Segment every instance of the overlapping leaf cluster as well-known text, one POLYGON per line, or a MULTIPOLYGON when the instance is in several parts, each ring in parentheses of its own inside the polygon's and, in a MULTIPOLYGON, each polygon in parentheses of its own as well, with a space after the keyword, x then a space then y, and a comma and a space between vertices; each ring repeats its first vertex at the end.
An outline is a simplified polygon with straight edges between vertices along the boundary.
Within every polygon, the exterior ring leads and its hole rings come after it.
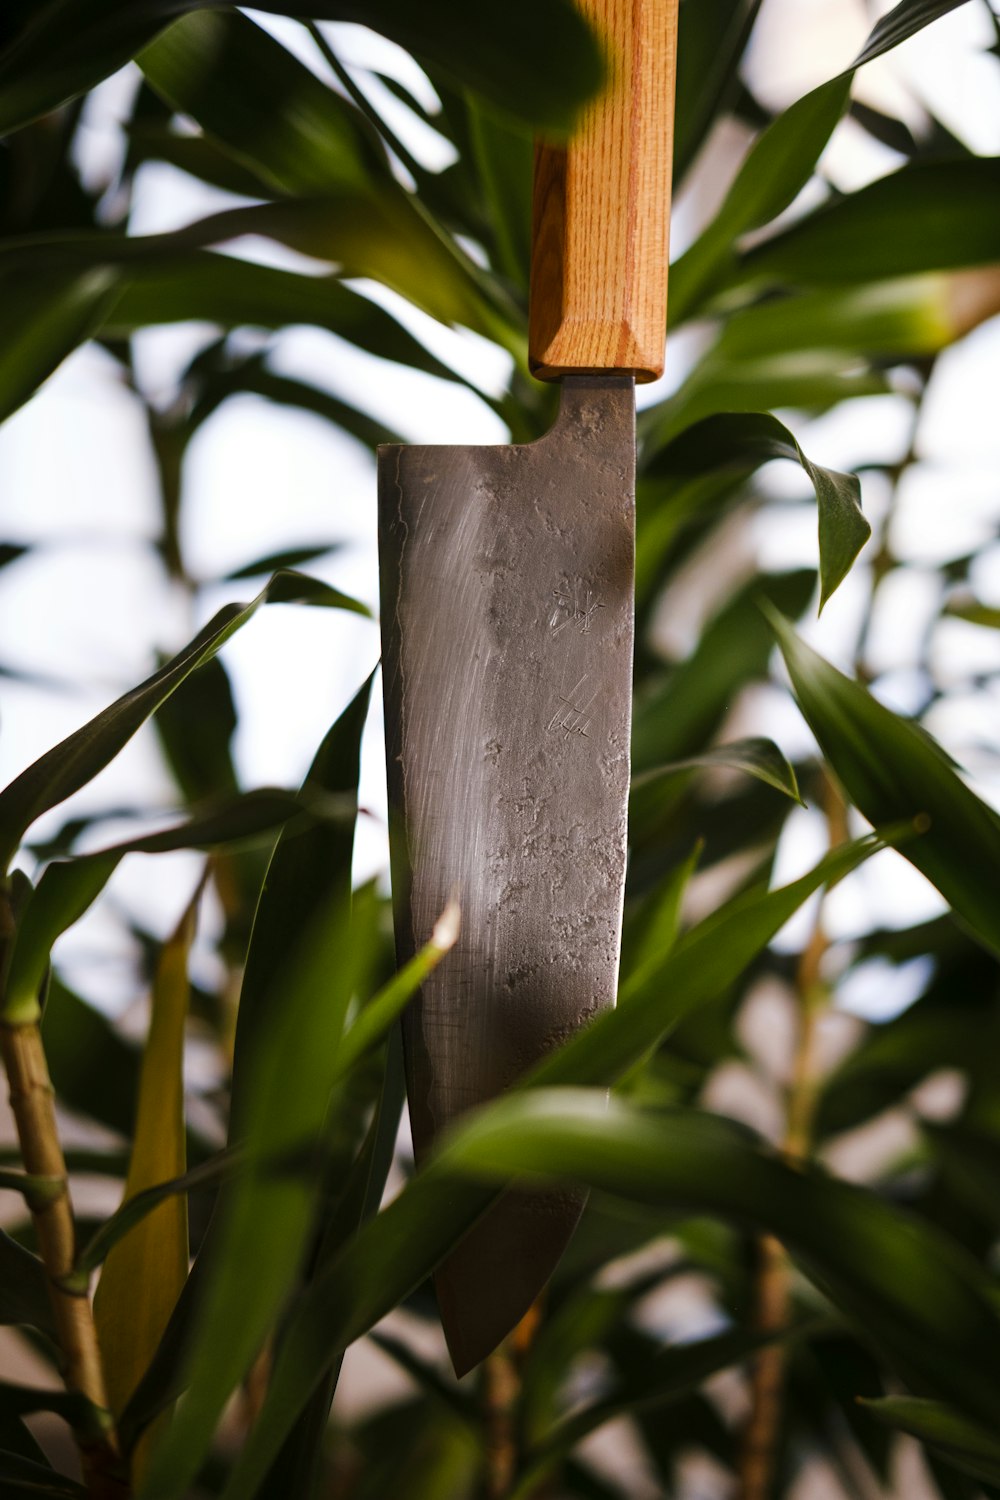
MULTIPOLYGON (((675 155, 677 186, 692 181, 713 126, 731 116, 757 135, 717 214, 671 270, 671 324, 702 323, 704 348, 678 392, 641 412, 632 845, 619 1008, 553 1055, 513 1093, 472 1120, 383 1208, 404 1093, 396 1023, 401 1008, 455 936, 452 913, 407 971, 393 977, 383 891, 350 888, 360 752, 370 681, 329 729, 299 790, 241 787, 230 749, 237 720, 221 647, 264 603, 363 609, 302 571, 337 539, 255 561, 232 578, 273 576, 250 603, 229 604, 168 661, 0 791, 4 1036, 38 1034, 59 1102, 110 1132, 117 1148, 70 1151, 66 1167, 124 1179, 123 1207, 78 1231, 76 1259, 56 1293, 77 1297, 91 1285, 111 1416, 58 1383, 59 1347, 37 1226, 64 1183, 6 1156, 0 1184, 26 1210, 0 1238, 0 1312, 52 1365, 51 1392, 0 1383, 0 1489, 11 1496, 84 1494, 41 1449, 26 1418, 43 1409, 64 1418, 86 1457, 105 1445, 120 1494, 230 1497, 336 1494, 627 1496, 630 1480, 594 1469, 580 1441, 625 1414, 664 1495, 678 1492, 692 1449, 739 1478, 746 1498, 785 1493, 822 1460, 849 1494, 889 1492, 900 1431, 921 1440, 928 1481, 947 1500, 1000 1494, 997 1246, 1000 823, 918 721, 902 720, 868 690, 868 628, 886 582, 903 567, 880 527, 851 679, 807 648, 792 623, 831 598, 870 536, 858 478, 815 464, 794 435, 800 423, 856 397, 903 390, 918 412, 938 354, 999 308, 1000 163, 974 155, 931 117, 922 135, 850 98, 854 71, 952 9, 958 0, 904 0, 879 22, 852 66, 772 119, 739 75, 760 0, 682 0, 675 155), (581 1181, 596 1190, 532 1339, 500 1357, 508 1395, 497 1458, 496 1374, 458 1386, 404 1332, 433 1321, 428 1275, 513 1173, 581 1181), (54 941, 89 910, 122 860, 182 848, 206 850, 206 865, 179 927, 165 945, 138 932, 154 1009, 142 1050, 71 989, 49 959, 54 941), (770 945, 791 916, 890 842, 930 879, 954 915, 831 946, 820 911, 803 955, 770 945), (91 781, 151 719, 181 810, 170 828, 77 855, 82 818, 42 843, 33 824, 91 781), (816 567, 715 582, 711 559, 725 528, 747 529, 765 499, 756 472, 774 458, 794 461, 818 520, 816 567), (915 1000, 893 1020, 863 1028, 835 1067, 816 1061, 815 1040, 841 983, 904 966, 921 975, 915 1000), (349 1426, 329 1414, 345 1350, 400 1306, 409 1317, 373 1337, 410 1379, 408 1396, 349 1426), (823 759, 791 763, 768 737, 729 726, 772 672, 775 640, 823 759), (845 113, 898 157, 889 173, 858 191, 799 200, 845 113), (184 1035, 193 1023, 221 1060, 225 1150, 184 1109, 184 1035), (800 880, 768 889, 777 842, 798 801, 825 810, 830 851, 800 880), (715 1325, 692 1343, 664 1336, 642 1309, 692 1271, 711 1289, 715 1325), (886 1116, 908 1124, 910 1145, 845 1183, 828 1170, 845 1136, 886 1116), (779 993, 800 1037, 794 1066, 770 1078, 746 1019, 763 993, 779 993), (770 1143, 710 1108, 733 1072, 766 1084, 779 1121, 770 1143), (187 955, 207 884, 223 909, 217 992, 191 987, 187 955), (680 662, 663 645, 662 616, 691 576, 704 600, 697 642, 680 662), (944 1066, 961 1085, 948 1118, 922 1116, 913 1091, 944 1066), (744 1402, 720 1404, 704 1387, 711 1374, 742 1370, 744 1402), (241 1390, 240 1443, 219 1440, 226 1408, 241 1390), (771 1369, 783 1394, 762 1418, 760 1372, 771 1369), (748 1467, 748 1430, 764 1443, 765 1479, 748 1467), (877 830, 848 839, 845 802, 877 830)), ((546 430, 553 393, 530 382, 525 367, 531 132, 565 133, 602 78, 601 53, 570 1, 325 3, 301 29, 313 69, 250 14, 202 0, 18 0, 0 19, 0 419, 15 413, 80 342, 97 338, 144 409, 160 488, 162 576, 202 602, 182 549, 183 459, 194 434, 241 392, 315 413, 369 449, 395 436, 364 407, 281 373, 271 357, 284 327, 309 323, 372 355, 451 382, 465 381, 348 280, 365 276, 437 319, 492 339, 513 358, 509 390, 488 400, 521 442, 546 430), (451 166, 427 171, 377 109, 370 77, 341 61, 339 21, 361 21, 414 53, 439 98, 435 113, 390 77, 375 79, 455 148, 451 166), (134 75, 121 179, 100 195, 80 178, 74 144, 89 90, 126 63, 134 75), (135 176, 157 161, 236 196, 233 206, 167 234, 129 232, 135 176), (193 320, 215 327, 167 404, 145 393, 129 339, 138 329, 193 320), (318 275, 253 263, 231 251, 248 234, 314 259, 318 275), (274 335, 252 347, 231 333, 248 327, 274 335)), ((937 577, 940 609, 993 628, 989 604, 968 596, 977 558, 962 556, 937 577)), ((84 1462, 90 1493, 107 1494, 108 1471, 84 1462)), ((925 653, 926 707, 944 696, 925 653)), ((0 566, 17 567, 26 549, 11 541, 0 566)), ((882 476, 897 487, 911 452, 882 476)))

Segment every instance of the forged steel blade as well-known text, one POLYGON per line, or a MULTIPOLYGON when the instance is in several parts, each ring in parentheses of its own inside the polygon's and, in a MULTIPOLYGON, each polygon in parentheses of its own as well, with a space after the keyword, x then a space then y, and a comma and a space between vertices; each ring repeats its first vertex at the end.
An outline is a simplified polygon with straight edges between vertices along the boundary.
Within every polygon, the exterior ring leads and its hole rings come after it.
MULTIPOLYGON (((382 446, 378 456, 384 688, 396 942, 400 964, 425 942, 451 894, 461 906, 461 934, 403 1019, 410 1115, 417 1161, 456 1116, 496 1095, 615 999, 625 870, 633 635, 635 407, 630 375, 566 377, 558 422, 546 436, 526 446, 382 446)), ((483 1359, 523 1316, 548 1280, 580 1216, 584 1197, 568 1192, 511 1191, 493 1205, 437 1272, 436 1287, 448 1346, 459 1374, 483 1359)))

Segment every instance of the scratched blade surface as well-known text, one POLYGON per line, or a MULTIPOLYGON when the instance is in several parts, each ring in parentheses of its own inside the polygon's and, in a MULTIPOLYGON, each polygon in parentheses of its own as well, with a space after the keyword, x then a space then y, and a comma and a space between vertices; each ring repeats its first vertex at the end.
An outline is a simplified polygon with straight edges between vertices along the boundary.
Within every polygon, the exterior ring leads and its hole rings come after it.
MULTIPOLYGON (((378 453, 384 687, 396 942, 401 963, 425 942, 451 893, 461 902, 461 936, 403 1018, 410 1114, 417 1160, 455 1116, 491 1098, 615 999, 625 866, 634 602, 634 395, 632 378, 579 376, 564 380, 559 420, 547 436, 527 446, 384 446, 378 453)), ((471 1231, 437 1273, 436 1286, 446 1337, 459 1374, 481 1361, 518 1322, 549 1278, 583 1210, 582 1195, 554 1191, 506 1193, 471 1231)))

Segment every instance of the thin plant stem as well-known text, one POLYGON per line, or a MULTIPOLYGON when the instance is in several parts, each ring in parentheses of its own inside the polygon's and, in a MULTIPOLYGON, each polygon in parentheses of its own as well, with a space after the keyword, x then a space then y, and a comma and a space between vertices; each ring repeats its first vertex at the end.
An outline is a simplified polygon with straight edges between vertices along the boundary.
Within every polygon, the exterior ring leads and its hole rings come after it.
POLYGON ((484 1363, 482 1370, 482 1409, 484 1433, 485 1465, 483 1494, 486 1500, 503 1500, 513 1492, 521 1459, 521 1448, 518 1429, 518 1407, 521 1391, 521 1373, 541 1321, 544 1298, 539 1298, 529 1309, 508 1338, 484 1363))
MULTIPOLYGON (((817 1024, 828 1002, 828 990, 822 976, 822 965, 829 946, 820 903, 808 942, 800 960, 796 975, 799 1027, 788 1093, 782 1151, 791 1162, 803 1162, 811 1153, 818 1082, 816 1051, 817 1024)), ((771 1500, 784 1405, 783 1397, 787 1358, 785 1347, 777 1342, 761 1350, 753 1361, 751 1377, 751 1412, 742 1435, 739 1468, 740 1500, 771 1500)), ((761 1331, 772 1332, 787 1325, 791 1314, 790 1266, 784 1248, 776 1238, 766 1234, 758 1239, 754 1299, 754 1323, 761 1331)), ((831 850, 848 838, 845 807, 829 779, 825 783, 825 809, 831 850)))
MULTIPOLYGON (((785 1373, 785 1350, 776 1343, 760 1351, 754 1360, 751 1378, 751 1413, 743 1432, 739 1460, 740 1500, 768 1500, 772 1492, 779 1434, 783 1412, 783 1396, 785 1373)), ((754 1295, 754 1323, 760 1330, 769 1331, 787 1324, 790 1308, 790 1293, 787 1262, 782 1245, 773 1237, 765 1234, 757 1242, 757 1261, 754 1295)))
MULTIPOLYGON (((811 1155, 818 1082, 816 1055, 817 1024, 829 1001, 821 970, 829 942, 823 923, 823 907, 820 903, 811 936, 802 956, 796 976, 799 1028, 786 1105, 786 1125, 782 1148, 789 1161, 803 1162, 811 1155)), ((751 1380, 751 1413, 743 1432, 739 1464, 740 1500, 769 1500, 773 1492, 778 1443, 783 1412, 783 1391, 787 1358, 785 1349, 779 1343, 762 1350, 753 1361, 751 1380)), ((873 545, 871 560, 872 581, 855 648, 854 673, 859 682, 871 680, 866 660, 878 587, 897 564, 891 550, 890 531, 895 502, 903 476, 918 461, 917 444, 919 424, 931 368, 930 364, 924 372, 919 392, 914 396, 906 452, 889 473, 891 488, 890 504, 873 545)), ((767 1332, 786 1325, 791 1311, 790 1264, 778 1241, 764 1235, 758 1243, 754 1314, 756 1325, 767 1332)), ((831 850, 849 837, 845 804, 827 774, 825 781, 824 807, 831 850)))
POLYGON ((517 1469, 517 1444, 514 1415, 520 1384, 514 1357, 504 1344, 485 1360, 482 1373, 482 1401, 485 1448, 485 1500, 503 1500, 510 1493, 517 1469))
MULTIPOLYGON (((23 1165, 28 1174, 46 1177, 59 1186, 52 1195, 28 1201, 41 1259, 45 1268, 64 1381, 68 1389, 86 1396, 95 1409, 95 1423, 87 1432, 76 1431, 88 1492, 96 1500, 118 1500, 129 1492, 122 1476, 116 1435, 108 1404, 99 1348, 88 1294, 69 1289, 68 1280, 73 1272, 76 1253, 76 1236, 66 1166, 56 1124, 53 1091, 38 1023, 32 1020, 17 1024, 0 1022, 0 1044, 23 1165)), ((13 934, 13 919, 7 896, 0 898, 0 938, 5 949, 13 934)))

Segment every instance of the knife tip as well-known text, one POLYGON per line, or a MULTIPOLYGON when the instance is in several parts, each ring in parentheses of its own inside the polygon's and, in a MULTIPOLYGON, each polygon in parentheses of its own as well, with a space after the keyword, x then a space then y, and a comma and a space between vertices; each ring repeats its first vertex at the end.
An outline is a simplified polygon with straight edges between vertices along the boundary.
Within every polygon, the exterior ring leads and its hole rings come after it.
POLYGON ((445 1338, 456 1376, 461 1378, 488 1357, 522 1320, 547 1284, 577 1224, 585 1202, 585 1195, 577 1191, 550 1191, 538 1192, 513 1191, 499 1200, 439 1268, 435 1276, 435 1287, 445 1338))

